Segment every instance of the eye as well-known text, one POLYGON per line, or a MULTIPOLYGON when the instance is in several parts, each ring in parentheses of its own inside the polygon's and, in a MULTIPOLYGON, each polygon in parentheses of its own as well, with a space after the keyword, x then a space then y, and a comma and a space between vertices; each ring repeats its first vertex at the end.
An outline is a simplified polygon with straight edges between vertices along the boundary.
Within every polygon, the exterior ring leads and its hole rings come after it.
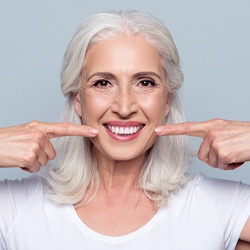
POLYGON ((155 87, 156 85, 156 83, 152 80, 148 79, 144 79, 140 81, 139 84, 140 86, 145 87, 155 87))
POLYGON ((93 86, 101 88, 106 88, 111 86, 111 84, 108 80, 102 79, 95 81, 95 84, 94 82, 93 86))

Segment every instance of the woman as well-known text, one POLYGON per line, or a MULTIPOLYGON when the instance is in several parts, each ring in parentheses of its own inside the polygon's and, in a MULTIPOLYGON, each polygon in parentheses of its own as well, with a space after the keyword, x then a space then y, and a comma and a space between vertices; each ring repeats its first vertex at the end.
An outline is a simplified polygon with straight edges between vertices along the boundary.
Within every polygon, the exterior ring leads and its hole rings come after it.
MULTIPOLYGON (((249 160, 248 146, 242 147, 245 155, 238 153, 237 157, 225 156, 217 146, 232 139, 240 130, 248 142, 249 124, 218 120, 201 123, 185 123, 174 125, 161 125, 184 122, 183 112, 176 92, 181 86, 183 77, 179 65, 179 57, 171 36, 162 23, 150 15, 132 11, 122 11, 94 15, 88 18, 75 34, 66 52, 62 70, 62 92, 68 98, 61 121, 70 123, 50 124, 35 122, 1 130, 1 166, 18 166, 31 172, 36 172, 51 159, 55 158, 55 151, 50 142, 51 138, 59 137, 56 142, 57 159, 55 166, 49 167, 43 178, 36 175, 21 181, 6 181, 1 183, 0 202, 6 206, 1 208, 0 239, 2 249, 210 249, 234 249, 238 240, 250 241, 249 233, 250 227, 250 186, 227 181, 210 180, 201 175, 190 178, 185 174, 189 159, 189 151, 186 138, 180 134, 204 137, 199 154, 200 158, 214 167, 231 168, 237 167, 245 161, 249 160), (233 131, 221 136, 221 128, 226 131, 233 131)), ((234 140, 244 141, 239 136, 234 140)))

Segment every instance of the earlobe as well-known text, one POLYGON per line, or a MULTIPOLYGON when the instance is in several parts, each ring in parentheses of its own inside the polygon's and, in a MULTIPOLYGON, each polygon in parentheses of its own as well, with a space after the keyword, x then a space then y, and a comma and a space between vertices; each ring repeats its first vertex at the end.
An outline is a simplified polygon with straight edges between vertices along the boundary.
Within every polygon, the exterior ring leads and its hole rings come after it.
POLYGON ((170 111, 172 98, 172 95, 169 95, 167 98, 166 103, 165 116, 167 116, 170 111))
POLYGON ((73 93, 72 96, 74 102, 74 106, 77 113, 80 117, 82 116, 81 105, 80 94, 78 93, 73 93))

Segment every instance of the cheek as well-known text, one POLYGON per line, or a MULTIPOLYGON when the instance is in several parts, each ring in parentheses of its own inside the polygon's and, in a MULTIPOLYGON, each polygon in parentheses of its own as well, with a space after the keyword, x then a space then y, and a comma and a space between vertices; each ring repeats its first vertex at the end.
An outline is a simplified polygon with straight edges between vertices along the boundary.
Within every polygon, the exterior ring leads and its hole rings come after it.
POLYGON ((142 108, 143 108, 145 114, 153 121, 158 124, 163 124, 165 119, 166 114, 166 110, 167 104, 166 106, 167 101, 166 96, 162 95, 155 95, 157 96, 147 97, 149 98, 144 98, 144 100, 142 104, 142 108))
POLYGON ((109 105, 108 100, 110 98, 103 98, 98 95, 93 94, 95 93, 91 93, 89 94, 84 94, 82 100, 82 117, 84 124, 90 125, 94 123, 99 120, 106 111, 107 110, 109 105))

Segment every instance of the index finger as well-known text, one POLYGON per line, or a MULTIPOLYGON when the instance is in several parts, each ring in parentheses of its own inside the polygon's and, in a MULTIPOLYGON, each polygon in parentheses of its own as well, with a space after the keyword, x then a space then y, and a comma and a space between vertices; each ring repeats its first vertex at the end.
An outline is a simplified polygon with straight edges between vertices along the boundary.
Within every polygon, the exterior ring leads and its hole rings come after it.
POLYGON ((197 137, 204 138, 207 133, 209 129, 209 125, 208 122, 185 122, 183 123, 173 124, 169 124, 162 126, 156 128, 155 131, 157 134, 162 136, 167 135, 186 135, 193 136, 197 137))
POLYGON ((59 137, 68 136, 78 136, 93 137, 97 135, 98 131, 95 129, 91 127, 84 125, 75 124, 63 122, 64 123, 46 123, 42 124, 43 129, 44 131, 50 139, 59 137))

